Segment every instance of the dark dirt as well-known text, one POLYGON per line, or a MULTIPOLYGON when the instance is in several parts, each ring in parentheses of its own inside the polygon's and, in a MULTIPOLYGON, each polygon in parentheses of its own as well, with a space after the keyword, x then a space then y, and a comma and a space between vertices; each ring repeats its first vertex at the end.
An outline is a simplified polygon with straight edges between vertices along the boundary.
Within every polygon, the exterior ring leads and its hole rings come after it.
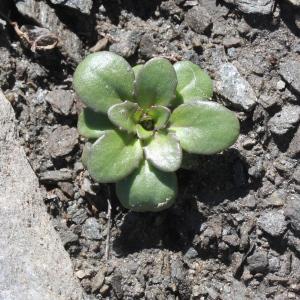
POLYGON ((0 1, 0 86, 15 109, 21 138, 32 167, 40 179, 49 213, 73 262, 74 272, 92 299, 300 299, 300 165, 298 160, 300 152, 300 102, 299 73, 300 55, 299 24, 300 8, 279 0, 268 14, 248 13, 227 1, 200 0, 196 1, 177 0, 161 1, 107 0, 87 1, 85 6, 60 5, 58 1, 0 1), (179 193, 176 205, 164 212, 140 214, 126 211, 119 204, 112 185, 99 184, 92 181, 80 162, 84 142, 75 131, 77 116, 82 106, 72 90, 72 75, 77 64, 91 49, 96 50, 111 50, 123 56, 133 65, 143 62, 155 56, 164 56, 172 61, 189 60, 205 68, 215 80, 215 99, 236 111, 241 123, 241 135, 236 144, 224 153, 208 157, 199 157, 191 169, 178 171, 179 193), (112 206, 110 231, 108 224, 108 198, 112 206), (110 237, 109 258, 105 257, 108 233, 110 237), (19 30, 10 21, 17 23, 19 30))

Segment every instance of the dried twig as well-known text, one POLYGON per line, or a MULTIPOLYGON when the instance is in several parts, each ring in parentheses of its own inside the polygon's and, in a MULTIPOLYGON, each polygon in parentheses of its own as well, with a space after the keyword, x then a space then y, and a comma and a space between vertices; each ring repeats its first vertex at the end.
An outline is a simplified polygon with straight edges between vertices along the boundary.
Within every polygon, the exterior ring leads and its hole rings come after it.
POLYGON ((108 262, 109 257, 110 247, 110 240, 111 222, 111 211, 110 194, 107 199, 108 208, 107 211, 107 217, 108 221, 107 222, 107 234, 106 241, 105 254, 105 258, 108 262))
POLYGON ((92 47, 90 49, 91 52, 95 52, 103 50, 107 45, 108 43, 108 39, 105 37, 100 40, 92 47))
POLYGON ((10 22, 10 25, 13 26, 14 29, 17 35, 23 40, 24 40, 31 46, 30 49, 32 52, 36 52, 36 50, 49 50, 54 49, 57 45, 59 41, 58 37, 55 35, 50 33, 48 34, 43 34, 39 36, 34 40, 31 40, 28 34, 29 33, 24 32, 21 30, 16 22, 10 22), (39 42, 43 39, 47 39, 45 38, 49 38, 54 40, 53 43, 52 43, 48 45, 38 45, 38 41, 39 42))

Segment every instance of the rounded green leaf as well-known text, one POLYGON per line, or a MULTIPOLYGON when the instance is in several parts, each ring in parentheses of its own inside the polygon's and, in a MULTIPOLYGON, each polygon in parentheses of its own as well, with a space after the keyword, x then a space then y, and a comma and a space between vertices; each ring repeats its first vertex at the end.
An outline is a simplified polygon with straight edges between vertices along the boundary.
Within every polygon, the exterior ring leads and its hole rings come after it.
POLYGON ((116 193, 123 206, 137 212, 154 212, 163 210, 169 208, 174 203, 177 192, 177 179, 175 173, 166 173, 156 169, 145 160, 138 170, 136 170, 128 177, 116 184, 116 193))
POLYGON ((85 108, 79 115, 77 127, 80 134, 81 135, 89 139, 96 139, 100 137, 106 130, 110 130, 114 129, 114 127, 107 117, 107 116, 101 113, 98 113, 88 108, 85 108))
POLYGON ((167 106, 175 96, 175 94, 177 83, 177 79, 175 71, 171 63, 167 59, 161 58, 154 58, 150 60, 138 71, 136 79, 135 88, 135 92, 136 102, 143 108, 147 108, 153 105, 162 105, 167 106))
POLYGON ((169 119, 171 113, 170 111, 167 107, 156 105, 158 106, 152 106, 147 112, 147 113, 154 121, 154 126, 156 130, 160 129, 166 126, 167 123, 169 119))
POLYGON ((87 168, 90 174, 96 181, 104 183, 109 182, 114 182, 122 179, 130 174, 134 169, 138 167, 143 155, 143 151, 139 140, 133 136, 120 131, 107 131, 93 144, 88 153, 87 168))
POLYGON ((134 73, 128 62, 120 56, 111 52, 103 51, 104 52, 99 52, 88 55, 77 67, 74 76, 73 84, 76 92, 82 101, 89 107, 96 111, 106 113, 109 108, 113 105, 119 103, 124 100, 132 100, 134 87, 134 73))
POLYGON ((185 103, 190 101, 204 99, 209 100, 213 95, 213 82, 209 75, 197 65, 189 61, 182 61, 174 64, 174 68, 177 76, 178 82, 176 93, 176 103, 178 104, 185 103))
POLYGON ((120 129, 122 129, 132 133, 136 133, 136 125, 137 121, 135 119, 135 115, 139 107, 137 103, 129 102, 130 101, 125 101, 125 102, 118 104, 116 104, 109 108, 108 112, 108 116, 111 122, 120 129))
POLYGON ((136 127, 136 132, 138 137, 143 140, 150 138, 154 133, 154 131, 148 130, 147 130, 144 128, 139 124, 137 124, 136 127))
POLYGON ((223 106, 217 103, 210 101, 196 101, 180 105, 180 106, 173 111, 170 120, 171 125, 169 129, 175 132, 183 149, 184 150, 190 153, 203 154, 212 154, 217 153, 231 146, 236 140, 239 134, 239 122, 234 113, 223 106))
POLYGON ((144 65, 142 64, 138 64, 140 65, 137 65, 132 68, 134 72, 135 76, 136 78, 137 76, 137 75, 141 69, 142 69, 144 65))
POLYGON ((144 148, 146 158, 151 164, 157 168, 162 171, 169 172, 177 171, 180 167, 182 158, 182 150, 180 145, 176 138, 173 135, 160 132, 156 132, 154 136, 144 148))

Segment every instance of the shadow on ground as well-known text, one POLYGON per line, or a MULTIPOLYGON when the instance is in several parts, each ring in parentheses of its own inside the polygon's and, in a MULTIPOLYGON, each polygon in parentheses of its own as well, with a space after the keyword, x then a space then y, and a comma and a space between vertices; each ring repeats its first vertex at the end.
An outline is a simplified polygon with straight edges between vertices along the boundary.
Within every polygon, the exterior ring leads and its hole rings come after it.
POLYGON ((186 252, 192 245, 195 235, 199 234, 202 224, 206 221, 210 214, 213 214, 212 209, 225 201, 233 202, 242 197, 246 196, 250 190, 256 190, 261 185, 260 182, 249 181, 247 173, 248 167, 243 157, 235 149, 231 149, 223 154, 206 157, 199 157, 197 162, 198 166, 196 170, 192 171, 181 170, 178 172, 179 190, 179 195, 175 206, 167 210, 160 213, 140 213, 128 212, 123 221, 119 229, 119 233, 113 243, 113 247, 118 256, 126 256, 131 253, 138 252, 146 248, 158 248, 186 252))

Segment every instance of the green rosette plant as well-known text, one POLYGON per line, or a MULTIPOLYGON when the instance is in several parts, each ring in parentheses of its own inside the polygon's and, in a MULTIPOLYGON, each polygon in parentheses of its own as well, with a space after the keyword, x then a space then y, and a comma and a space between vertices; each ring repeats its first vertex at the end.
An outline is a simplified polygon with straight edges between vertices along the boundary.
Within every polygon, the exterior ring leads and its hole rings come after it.
POLYGON ((116 182, 116 193, 123 206, 136 212, 153 211, 160 211, 169 207, 174 203, 177 192, 177 180, 175 171, 181 167, 183 151, 196 154, 208 155, 217 153, 231 146, 236 140, 239 134, 239 122, 234 113, 223 106, 210 100, 213 95, 213 84, 211 78, 201 68, 189 61, 176 62, 173 66, 166 58, 153 58, 143 65, 139 65, 132 68, 125 59, 113 53, 104 51, 88 55, 78 66, 75 72, 73 84, 76 92, 86 106, 79 116, 78 125, 79 133, 88 139, 83 151, 82 160, 92 178, 97 182, 106 183, 116 182))

